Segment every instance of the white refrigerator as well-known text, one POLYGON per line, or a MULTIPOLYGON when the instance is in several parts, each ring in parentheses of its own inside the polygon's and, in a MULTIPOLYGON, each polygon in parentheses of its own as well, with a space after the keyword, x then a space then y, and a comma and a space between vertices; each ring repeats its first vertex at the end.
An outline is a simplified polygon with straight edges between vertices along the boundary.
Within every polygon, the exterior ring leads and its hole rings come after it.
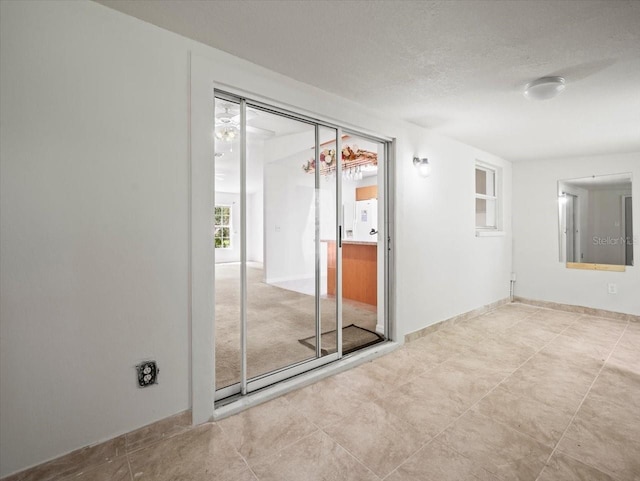
POLYGON ((369 199, 371 200, 356 201, 353 229, 354 233, 353 240, 358 241, 362 241, 377 242, 378 223, 377 208, 377 199, 369 199))

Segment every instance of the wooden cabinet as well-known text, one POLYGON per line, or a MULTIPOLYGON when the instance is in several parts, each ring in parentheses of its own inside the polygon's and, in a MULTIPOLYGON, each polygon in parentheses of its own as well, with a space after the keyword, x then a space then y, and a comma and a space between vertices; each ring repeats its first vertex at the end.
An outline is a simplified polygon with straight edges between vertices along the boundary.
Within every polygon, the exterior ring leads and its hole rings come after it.
MULTIPOLYGON (((342 282, 343 298, 357 301, 376 306, 377 302, 377 243, 342 241, 342 272, 343 278, 342 282)), ((329 295, 336 295, 336 250, 335 241, 328 241, 327 269, 328 278, 327 289, 329 295)))
POLYGON ((376 184, 371 186, 359 187, 356 188, 356 201, 368 200, 373 199, 377 199, 378 193, 378 188, 376 184))

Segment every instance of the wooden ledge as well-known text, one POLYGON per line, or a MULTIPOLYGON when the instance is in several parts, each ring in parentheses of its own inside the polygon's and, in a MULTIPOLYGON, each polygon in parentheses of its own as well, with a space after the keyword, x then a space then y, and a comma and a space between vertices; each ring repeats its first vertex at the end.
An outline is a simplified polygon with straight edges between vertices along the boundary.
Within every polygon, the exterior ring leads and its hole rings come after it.
POLYGON ((571 269, 594 270, 614 272, 623 272, 626 270, 626 266, 622 265, 598 264, 592 263, 583 263, 567 262, 566 267, 571 269))

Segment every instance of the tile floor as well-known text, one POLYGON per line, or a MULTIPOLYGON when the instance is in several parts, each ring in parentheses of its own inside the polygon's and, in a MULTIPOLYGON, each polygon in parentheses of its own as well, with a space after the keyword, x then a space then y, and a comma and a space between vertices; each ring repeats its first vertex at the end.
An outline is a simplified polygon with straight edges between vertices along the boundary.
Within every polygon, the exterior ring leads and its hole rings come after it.
POLYGON ((389 355, 218 422, 189 429, 169 429, 169 435, 160 440, 150 435, 126 441, 124 453, 107 463, 92 467, 82 466, 62 480, 245 481, 365 480, 410 481, 517 480, 543 481, 640 480, 640 324, 537 308, 521 304, 510 304, 482 316, 439 329, 389 355))

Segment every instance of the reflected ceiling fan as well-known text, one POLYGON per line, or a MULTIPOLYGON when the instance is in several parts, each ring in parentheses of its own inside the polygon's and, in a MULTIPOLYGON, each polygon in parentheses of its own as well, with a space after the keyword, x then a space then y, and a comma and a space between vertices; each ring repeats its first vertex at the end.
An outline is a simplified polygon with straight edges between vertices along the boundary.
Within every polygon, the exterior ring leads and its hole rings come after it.
MULTIPOLYGON (((240 135, 240 120, 239 105, 231 103, 223 103, 216 105, 215 134, 216 138, 222 140, 230 142, 240 135)), ((248 133, 257 135, 263 138, 267 138, 275 136, 275 132, 270 130, 254 126, 249 123, 260 116, 257 111, 247 108, 247 122, 246 129, 248 133)))

